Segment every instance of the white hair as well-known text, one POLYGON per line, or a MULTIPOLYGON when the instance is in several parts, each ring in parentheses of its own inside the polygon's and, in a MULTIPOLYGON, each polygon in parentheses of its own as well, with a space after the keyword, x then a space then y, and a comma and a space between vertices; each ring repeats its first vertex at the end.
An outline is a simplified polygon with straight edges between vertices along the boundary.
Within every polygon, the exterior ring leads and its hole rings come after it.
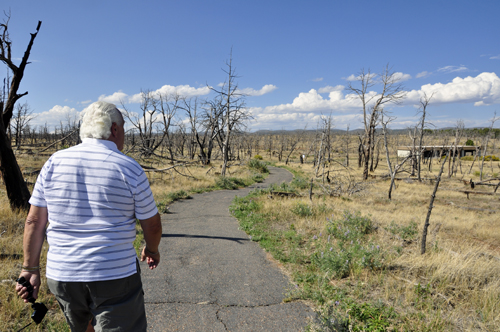
POLYGON ((111 128, 113 122, 119 125, 123 125, 124 121, 120 111, 116 107, 114 104, 109 103, 102 101, 97 101, 88 106, 83 117, 80 129, 80 137, 83 141, 84 138, 108 139, 111 134, 111 128))

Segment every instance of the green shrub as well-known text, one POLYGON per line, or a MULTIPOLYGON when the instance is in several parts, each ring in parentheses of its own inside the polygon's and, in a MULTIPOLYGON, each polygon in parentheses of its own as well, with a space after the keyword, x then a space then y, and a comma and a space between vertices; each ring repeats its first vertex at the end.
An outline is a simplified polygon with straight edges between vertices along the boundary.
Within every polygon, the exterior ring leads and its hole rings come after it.
POLYGON ((237 178, 229 177, 220 177, 216 182, 215 186, 219 189, 223 189, 234 190, 239 188, 245 186, 245 183, 241 180, 237 178))
POLYGON ((358 271, 365 268, 371 269, 380 268, 382 265, 382 255, 379 246, 371 242, 368 236, 371 232, 373 228, 371 220, 367 217, 363 217, 358 213, 352 213, 346 210, 340 219, 327 219, 327 232, 328 236, 327 240, 321 239, 322 234, 313 237, 313 241, 317 241, 315 252, 311 255, 311 262, 323 272, 335 278, 344 278, 350 275, 354 271, 358 271))
POLYGON ((300 202, 297 202, 291 211, 295 214, 301 217, 305 217, 310 216, 313 214, 311 207, 308 204, 300 202))
POLYGON ((255 155, 254 158, 256 160, 263 160, 263 157, 260 155, 255 155))
POLYGON ((252 181, 257 182, 255 183, 259 183, 263 182, 264 178, 262 174, 254 174, 252 177, 252 181))
POLYGON ((171 201, 175 201, 176 200, 190 198, 190 195, 184 190, 179 190, 179 191, 168 193, 167 196, 171 201))
POLYGON ((500 159, 497 157, 493 155, 487 155, 484 160, 487 161, 500 161, 500 159))
POLYGON ((474 156, 465 156, 460 158, 462 159, 460 160, 465 161, 472 161, 474 160, 474 156))
POLYGON ((296 176, 295 175, 291 183, 292 186, 298 189, 304 190, 309 188, 310 184, 308 180, 302 177, 296 176))
POLYGON ((253 159, 249 161, 248 166, 251 169, 253 169, 261 173, 269 173, 269 171, 266 164, 256 159, 253 159))
POLYGON ((474 142, 470 139, 468 139, 465 144, 467 146, 474 146, 474 142))
POLYGON ((402 226, 397 224, 393 221, 391 221, 391 224, 387 227, 384 229, 395 236, 399 236, 402 240, 409 241, 415 241, 418 233, 417 224, 413 221, 412 220, 408 226, 402 226))

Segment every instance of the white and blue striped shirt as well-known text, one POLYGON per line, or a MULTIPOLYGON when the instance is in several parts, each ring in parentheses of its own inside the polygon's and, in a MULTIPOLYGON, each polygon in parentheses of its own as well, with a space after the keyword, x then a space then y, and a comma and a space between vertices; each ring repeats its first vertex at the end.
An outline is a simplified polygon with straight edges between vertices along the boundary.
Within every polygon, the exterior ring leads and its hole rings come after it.
POLYGON ((148 180, 143 170, 136 161, 120 152, 112 141, 86 138, 80 145, 56 152, 44 165, 37 180, 29 204, 41 207, 47 207, 49 224, 46 232, 49 245, 46 273, 47 277, 54 280, 68 282, 87 282, 120 279, 136 273, 136 253, 132 243, 136 236, 135 219, 145 219, 155 216, 157 210, 148 180))

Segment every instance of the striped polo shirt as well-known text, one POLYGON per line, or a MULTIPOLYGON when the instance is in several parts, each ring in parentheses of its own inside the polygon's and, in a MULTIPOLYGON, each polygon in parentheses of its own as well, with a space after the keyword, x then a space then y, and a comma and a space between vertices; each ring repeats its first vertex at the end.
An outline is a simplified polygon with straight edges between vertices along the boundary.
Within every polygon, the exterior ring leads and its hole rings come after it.
POLYGON ((47 259, 46 276, 51 279, 66 282, 87 282, 120 279, 136 273, 136 253, 132 243, 136 237, 135 222, 136 218, 141 220, 153 217, 157 210, 147 177, 139 164, 131 158, 121 153, 112 141, 85 138, 83 143, 71 148, 59 151, 52 155, 43 167, 39 175, 29 203, 39 207, 47 207, 49 225, 46 231, 49 248, 47 259))

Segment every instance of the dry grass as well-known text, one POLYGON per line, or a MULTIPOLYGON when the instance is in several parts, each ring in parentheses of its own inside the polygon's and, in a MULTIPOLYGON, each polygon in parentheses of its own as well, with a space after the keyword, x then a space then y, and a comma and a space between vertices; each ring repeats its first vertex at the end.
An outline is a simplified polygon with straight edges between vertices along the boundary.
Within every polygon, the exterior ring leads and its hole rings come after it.
MULTIPOLYGON (((450 330, 463 331, 500 330, 500 216, 500 195, 492 196, 470 195, 470 199, 456 190, 471 189, 459 180, 462 174, 448 178, 446 169, 432 210, 426 255, 420 255, 420 242, 404 243, 386 230, 394 223, 406 227, 415 221, 420 234, 426 216, 433 185, 430 181, 398 181, 391 200, 387 199, 389 181, 380 177, 388 172, 385 162, 382 158, 378 168, 373 174, 378 177, 362 183, 363 190, 351 196, 335 197, 323 196, 320 189, 314 189, 315 195, 311 203, 307 197, 307 190, 303 190, 304 198, 281 200, 270 200, 263 198, 264 211, 268 213, 274 228, 289 229, 292 224, 298 233, 312 236, 325 230, 326 218, 341 215, 345 210, 360 211, 362 215, 369 215, 378 227, 376 238, 387 255, 386 269, 382 271, 357 273, 346 280, 331 280, 332 284, 348 287, 362 301, 381 300, 407 316, 415 330, 450 330), (302 217, 292 212, 298 203, 309 206, 313 212, 310 216, 302 217), (415 290, 418 284, 428 286, 429 292, 415 290), (420 320, 416 319, 420 314, 426 317, 420 320), (466 210, 472 208, 485 210, 466 210)), ((17 278, 22 260, 16 256, 22 254, 22 234, 25 214, 10 212, 4 190, 0 188, 0 234, 0 252, 3 256, 0 261, 0 330, 11 330, 28 320, 30 309, 17 299, 13 291, 13 280, 17 278)), ((178 168, 181 175, 174 171, 163 173, 148 173, 154 195, 157 201, 168 200, 168 195, 183 190, 187 192, 199 192, 215 185, 219 164, 213 169, 196 165, 178 168)), ((51 307, 50 321, 58 327, 53 330, 64 330, 64 321, 51 294, 41 293, 42 300, 51 307)), ((18 161, 25 173, 40 169, 47 157, 22 155, 18 161)), ((361 170, 355 166, 348 170, 332 163, 329 175, 346 178, 348 172, 355 181, 361 182, 361 170)), ((312 163, 303 164, 293 163, 288 166, 303 173, 306 179, 313 177, 312 163)), ((251 174, 247 168, 234 166, 230 170, 230 176, 247 177, 251 174)), ((500 171, 497 162, 485 164, 486 179, 500 171)), ((434 160, 433 172, 422 172, 425 179, 435 178, 438 168, 434 160)), ((478 163, 476 162, 471 174, 463 177, 477 182, 478 163)), ((476 186, 475 191, 492 191, 492 187, 476 186)), ((471 162, 462 162, 462 170, 467 173, 471 162)), ((37 179, 35 174, 27 177, 27 181, 32 183, 37 179)), ((156 162, 143 164, 167 167, 156 162)), ((400 178, 406 178, 408 174, 400 174, 400 178)), ((321 183, 321 178, 316 178, 316 182, 321 183)), ((297 154, 293 160, 298 161, 297 154)))
MULTIPOLYGON (((31 322, 30 316, 32 312, 31 307, 23 303, 14 292, 15 281, 19 275, 22 263, 22 246, 24 226, 26 213, 11 211, 3 184, 0 179, 0 316, 0 331, 16 331, 25 325, 31 322)), ((181 191, 189 193, 211 190, 217 182, 220 166, 217 162, 210 166, 204 166, 194 165, 178 167, 177 172, 173 170, 161 173, 147 172, 156 202, 164 201, 168 205, 172 200, 169 194, 181 191)), ((55 331, 69 331, 63 315, 54 297, 50 293, 46 284, 45 273, 44 269, 48 247, 46 242, 42 252, 41 266, 42 284, 39 300, 49 308, 49 312, 41 324, 35 327, 29 326, 32 331, 50 330, 55 331)), ((32 184, 36 181, 37 173, 26 175, 26 174, 40 169, 49 156, 37 156, 24 154, 17 156, 19 165, 25 175, 25 179, 30 184, 30 192, 32 188, 32 184)), ((229 177, 248 178, 252 177, 252 172, 244 165, 234 165, 228 169, 229 177)), ((166 168, 170 165, 144 159, 140 164, 151 165, 157 168, 166 168)))
MULTIPOLYGON (((447 173, 443 175, 431 215, 426 255, 420 255, 420 238, 434 184, 429 181, 397 181, 397 189, 393 190, 392 200, 387 199, 389 180, 380 179, 382 175, 387 173, 387 166, 380 165, 374 173, 377 177, 364 183, 364 190, 351 196, 339 197, 321 196, 321 189, 315 189, 315 198, 309 202, 307 190, 303 192, 304 198, 283 200, 267 200, 263 202, 264 211, 282 227, 287 229, 292 223, 298 233, 312 236, 325 231, 327 217, 340 216, 345 210, 360 211, 362 215, 369 215, 378 227, 376 238, 387 255, 386 269, 382 271, 352 276, 350 280, 364 285, 361 298, 368 300, 382 299, 401 313, 411 316, 421 314, 425 315, 425 324, 414 322, 414 330, 439 330, 476 331, 500 329, 500 218, 500 195, 492 196, 471 195, 470 199, 458 190, 471 189, 456 177, 448 178, 447 173), (411 243, 404 243, 387 231, 391 223, 407 227, 414 221, 418 226, 419 238, 411 243), (304 218, 289 212, 298 204, 310 206, 313 214, 304 218), (429 294, 415 290, 419 284, 430 289, 429 294), (462 208, 475 208, 484 210, 467 210, 462 208)), ((303 172, 306 178, 313 177, 312 165, 295 165, 291 168, 303 172)), ((427 179, 435 178, 439 168, 435 165, 433 173, 424 172, 423 177, 427 179)), ((356 167, 349 171, 359 182, 362 170, 356 167)), ((347 171, 341 167, 330 168, 330 176, 347 171)), ((479 169, 475 166, 471 175, 464 176, 478 183, 479 179, 473 172, 479 169)), ((476 186, 475 191, 493 191, 492 187, 476 186)), ((331 280, 335 285, 344 284, 342 280, 331 280)), ((317 182, 323 182, 318 177, 317 182)))

